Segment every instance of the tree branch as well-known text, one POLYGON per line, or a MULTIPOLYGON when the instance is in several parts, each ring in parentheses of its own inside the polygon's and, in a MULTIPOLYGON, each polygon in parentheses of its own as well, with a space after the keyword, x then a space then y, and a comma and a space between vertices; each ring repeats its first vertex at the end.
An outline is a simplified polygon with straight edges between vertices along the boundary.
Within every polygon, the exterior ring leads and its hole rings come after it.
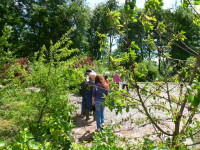
POLYGON ((200 15, 196 10, 191 3, 191 2, 192 1, 188 0, 187 1, 195 12, 197 13, 195 14, 197 18, 200 18, 200 15))
POLYGON ((153 124, 157 127, 156 128, 164 134, 168 135, 169 136, 173 136, 173 134, 168 133, 163 130, 162 129, 154 120, 149 113, 143 101, 139 90, 139 86, 137 85, 136 84, 137 87, 136 88, 137 94, 139 97, 141 103, 146 115, 147 115, 148 118, 152 123, 153 124))

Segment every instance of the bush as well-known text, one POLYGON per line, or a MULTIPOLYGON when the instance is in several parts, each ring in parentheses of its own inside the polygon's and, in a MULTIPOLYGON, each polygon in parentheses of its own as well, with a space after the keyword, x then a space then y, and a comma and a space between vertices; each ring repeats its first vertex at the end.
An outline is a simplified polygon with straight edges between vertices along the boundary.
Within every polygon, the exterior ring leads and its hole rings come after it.
POLYGON ((69 55, 78 50, 68 50, 68 46, 64 43, 70 40, 64 35, 62 39, 53 45, 53 43, 49 50, 43 47, 40 53, 36 53, 38 60, 35 58, 30 66, 30 74, 23 74, 26 79, 22 84, 19 78, 11 78, 9 84, 5 87, 0 89, 0 100, 2 103, 3 107, 8 104, 11 107, 5 111, 9 113, 4 113, 2 117, 6 119, 13 119, 17 122, 15 125, 19 127, 20 133, 16 134, 19 138, 18 138, 11 143, 6 143, 10 146, 7 147, 26 149, 29 149, 29 141, 35 143, 35 140, 41 144, 43 148, 50 149, 70 149, 73 138, 70 134, 73 126, 72 115, 76 109, 73 104, 71 104, 68 98, 69 91, 69 87, 74 83, 78 83, 80 79, 81 75, 79 70, 74 69, 67 67, 72 62, 62 62, 60 59, 69 55), (49 54, 46 57, 47 50, 49 54), (65 47, 61 48, 64 44, 65 47), (22 131, 25 127, 26 130, 22 131))
POLYGON ((160 76, 158 70, 158 66, 155 64, 156 63, 150 60, 143 60, 142 62, 138 63, 136 67, 136 72, 139 74, 137 74, 138 76, 137 77, 139 81, 153 81, 161 77, 158 76, 160 76))

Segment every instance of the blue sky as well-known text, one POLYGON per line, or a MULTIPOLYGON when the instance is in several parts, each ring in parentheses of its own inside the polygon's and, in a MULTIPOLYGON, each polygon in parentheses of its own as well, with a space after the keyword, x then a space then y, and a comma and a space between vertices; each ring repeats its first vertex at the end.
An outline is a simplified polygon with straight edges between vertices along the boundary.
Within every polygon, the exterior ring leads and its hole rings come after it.
MULTIPOLYGON (((177 4, 179 5, 180 4, 180 0, 167 0, 163 0, 164 4, 164 8, 173 8, 175 5, 176 1, 179 2, 177 4)), ((92 7, 96 7, 94 6, 102 2, 106 2, 108 0, 86 0, 86 2, 92 7)), ((145 0, 136 0, 136 6, 140 8, 142 8, 144 4, 145 0)), ((123 3, 126 1, 124 0, 117 0, 121 3, 123 3)))

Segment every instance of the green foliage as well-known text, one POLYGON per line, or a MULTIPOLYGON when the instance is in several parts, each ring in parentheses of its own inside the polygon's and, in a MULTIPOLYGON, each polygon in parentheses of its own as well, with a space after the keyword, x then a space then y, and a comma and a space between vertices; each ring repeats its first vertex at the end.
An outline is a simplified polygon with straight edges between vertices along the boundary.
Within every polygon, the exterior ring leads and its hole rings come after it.
POLYGON ((166 33, 166 25, 162 22, 161 21, 158 25, 158 29, 157 29, 160 34, 164 33, 165 31, 166 33))
POLYGON ((43 148, 42 144, 39 144, 41 143, 35 141, 33 135, 29 132, 27 128, 26 128, 22 131, 20 131, 20 134, 16 141, 17 142, 12 145, 5 146, 4 148, 9 149, 18 149, 16 150, 20 149, 18 150, 22 149, 25 150, 32 149, 36 150, 37 149, 41 149, 43 148))
POLYGON ((151 10, 151 9, 159 11, 160 9, 161 11, 161 7, 164 5, 163 0, 148 0, 147 2, 146 0, 145 7, 146 10, 151 10))
POLYGON ((138 145, 139 146, 141 150, 153 150, 157 149, 162 150, 169 150, 171 149, 167 146, 170 144, 164 141, 162 142, 156 142, 152 140, 147 137, 146 137, 142 140, 144 140, 142 144, 138 145))
POLYGON ((37 1, 33 0, 29 1, 23 1, 21 0, 16 2, 14 0, 2 1, 0 5, 1 11, 0 28, 0 32, 5 24, 12 26, 13 32, 10 40, 12 43, 13 48, 13 52, 19 57, 32 57, 34 53, 40 49, 44 44, 48 49, 50 45, 50 41, 55 42, 60 39, 63 34, 72 27, 76 27, 75 31, 71 35, 71 39, 74 43, 70 46, 72 47, 86 50, 89 44, 88 43, 86 33, 89 27, 88 23, 89 19, 90 8, 85 4, 83 0, 72 1, 68 0, 61 0, 37 1))
POLYGON ((116 111, 116 114, 121 113, 122 113, 123 109, 126 108, 127 112, 129 111, 130 107, 134 107, 134 106, 136 107, 137 106, 137 102, 133 100, 130 99, 129 94, 125 91, 114 91, 114 88, 113 91, 109 93, 109 96, 107 97, 106 104, 111 111, 114 110, 116 111), (128 104, 127 102, 128 100, 128 104))
POLYGON ((150 60, 144 60, 140 63, 138 63, 135 69, 137 70, 135 70, 137 74, 137 76, 139 81, 153 81, 157 78, 159 77, 158 66, 155 64, 156 63, 150 60))
POLYGON ((194 5, 200 5, 200 1, 198 0, 194 0, 194 5))
POLYGON ((29 136, 26 135, 30 135, 30 138, 34 138, 41 145, 47 149, 70 149, 73 138, 70 134, 73 126, 72 123, 72 114, 76 109, 74 105, 70 104, 68 97, 70 87, 79 84, 82 74, 81 70, 76 69, 67 67, 73 63, 69 61, 70 63, 61 61, 63 57, 67 57, 71 55, 75 52, 77 52, 77 49, 69 49, 70 44, 72 43, 68 37, 69 31, 57 42, 51 45, 49 49, 43 47, 41 51, 35 54, 35 58, 39 58, 33 61, 30 66, 30 74, 26 73, 23 74, 25 78, 24 83, 21 82, 20 78, 11 78, 10 83, 4 88, 0 89, 1 95, 2 109, 7 104, 11 104, 9 109, 5 111, 13 115, 9 115, 6 113, 2 116, 6 119, 12 119, 16 120, 16 124, 20 124, 19 128, 23 129, 24 127, 28 127, 29 129, 26 133, 22 133, 22 141, 16 141, 20 143, 14 144, 7 144, 13 147, 17 147, 28 149, 30 142, 33 146, 35 142, 33 140, 29 140, 29 136), (13 107, 12 103, 16 103, 13 107), (23 138, 27 137, 28 139, 23 138))
POLYGON ((143 25, 145 30, 147 33, 153 30, 155 21, 157 20, 155 19, 157 18, 153 17, 143 14, 144 15, 140 16, 140 18, 142 21, 142 25, 143 25))
POLYGON ((90 44, 89 49, 89 54, 94 58, 99 59, 103 57, 101 56, 105 56, 108 55, 108 59, 111 54, 112 50, 113 41, 115 37, 116 33, 115 29, 113 27, 113 20, 118 20, 119 17, 117 16, 118 14, 116 10, 118 9, 118 2, 115 0, 109 0, 104 4, 100 3, 102 4, 97 5, 93 11, 92 15, 90 19, 90 27, 88 31, 88 40, 90 44), (108 45, 110 46, 109 52, 106 52, 108 45), (110 14, 116 14, 111 16, 110 14), (107 43, 108 41, 109 39, 109 44, 107 43))
POLYGON ((75 150, 87 150, 90 149, 86 146, 79 144, 73 143, 72 145, 72 149, 75 150))
MULTIPOLYGON (((131 109, 138 109, 138 111, 145 115, 148 120, 152 123, 156 131, 159 131, 158 135, 163 134, 170 137, 166 144, 163 140, 161 143, 155 143, 149 139, 145 139, 145 144, 144 149, 168 148, 173 149, 178 149, 179 146, 182 149, 186 149, 184 142, 189 135, 193 139, 191 135, 195 132, 192 127, 198 128, 198 121, 192 122, 192 120, 195 120, 195 115, 198 111, 197 107, 199 106, 199 84, 192 86, 192 82, 199 77, 199 71, 200 53, 195 52, 197 47, 192 48, 188 47, 188 35, 183 28, 187 28, 187 25, 177 27, 164 19, 166 12, 162 11, 161 10, 163 4, 162 1, 152 0, 147 0, 145 6, 145 11, 137 18, 143 26, 145 31, 142 40, 146 42, 146 52, 148 51, 149 55, 149 59, 158 56, 158 67, 150 61, 143 61, 139 63, 136 62, 137 53, 131 49, 139 49, 138 46, 134 46, 134 42, 129 37, 129 30, 131 30, 128 26, 129 22, 132 22, 129 16, 125 16, 124 22, 121 23, 124 28, 118 28, 122 34, 124 47, 125 49, 121 55, 115 57, 111 57, 113 67, 119 70, 121 74, 125 69, 129 69, 126 75, 130 86, 134 91, 133 95, 124 92, 125 90, 112 92, 112 88, 109 96, 107 104, 111 110, 115 109, 117 113, 122 113, 124 108, 128 111, 131 109), (197 56, 197 59, 192 63, 184 63, 184 61, 173 59, 174 46, 175 46, 187 53, 197 56), (160 116, 155 112, 159 111, 163 112, 168 119, 169 115, 174 125, 174 129, 169 125, 168 127, 172 129, 171 131, 163 129, 164 117, 160 116), (162 72, 164 83, 160 83, 154 82, 159 76, 158 72, 162 72), (173 88, 169 82, 174 78, 171 78, 172 72, 176 79, 176 84, 173 88), (137 82, 142 80, 145 81, 152 81, 152 84, 141 84, 137 82), (173 95, 171 91, 174 89, 178 90, 179 95, 173 95), (186 89, 187 85, 186 81, 189 81, 189 87, 193 87, 193 89, 186 89), (177 71, 178 67, 185 66, 186 67, 177 71), (188 95, 190 102, 188 103, 188 95), (183 122, 183 126, 179 125, 183 122), (184 115, 186 111, 188 114, 184 115), (163 67, 163 71, 160 69, 163 67), (188 104, 189 108, 187 108, 188 104)), ((112 26, 118 27, 120 22, 119 20, 120 14, 113 13, 117 19, 113 19, 117 22, 112 26)), ((187 10, 188 20, 193 14, 189 10, 187 10)), ((187 57, 184 53, 177 53, 187 57)), ((192 24, 193 28, 196 25, 192 24)), ((179 19, 185 19, 181 18, 176 18, 179 19)))
MULTIPOLYGON (((5 25, 3 31, 2 36, 0 38, 0 70, 4 68, 4 67, 8 67, 6 65, 6 63, 11 62, 12 62, 13 52, 9 49, 11 48, 11 44, 8 41, 10 37, 12 31, 12 27, 7 25, 5 25)), ((7 65, 9 65, 8 63, 7 65)))
POLYGON ((127 148, 131 146, 125 143, 128 142, 123 138, 116 134, 114 132, 115 129, 120 128, 120 126, 116 124, 117 125, 107 125, 104 129, 99 132, 95 132, 95 136, 94 134, 93 139, 91 147, 87 147, 83 145, 77 144, 74 143, 72 147, 75 150, 106 150, 104 149, 113 150, 122 150, 127 148))
POLYGON ((199 103, 200 105, 200 83, 199 82, 194 80, 193 83, 193 85, 192 86, 188 86, 188 90, 190 91, 190 95, 188 96, 188 100, 191 104, 192 102, 193 107, 196 109, 198 109, 199 103))
MULTIPOLYGON (((195 114, 199 113, 198 107, 200 94, 199 83, 199 70, 200 54, 193 63, 184 63, 181 60, 177 62, 172 58, 179 58, 184 59, 188 58, 190 54, 196 56, 199 49, 198 36, 199 22, 198 14, 194 14, 190 8, 185 8, 191 5, 187 1, 183 1, 183 6, 174 11, 162 11, 163 4, 162 0, 147 0, 143 10, 137 10, 135 0, 126 0, 124 7, 119 11, 115 0, 110 0, 105 4, 101 4, 96 7, 91 15, 89 8, 85 6, 82 0, 72 1, 57 0, 55 1, 50 1, 5 1, 0 4, 1 12, 4 19, 0 19, 0 27, 8 22, 8 25, 12 25, 14 31, 11 37, 11 28, 6 25, 0 40, 1 44, 0 48, 1 64, 2 68, 4 63, 10 61, 13 52, 21 56, 33 55, 34 51, 38 51, 31 60, 30 73, 23 71, 24 79, 18 78, 14 78, 12 75, 19 71, 20 66, 11 66, 11 70, 7 72, 8 82, 7 86, 0 89, 0 113, 3 120, 15 120, 12 122, 7 122, 8 127, 17 126, 17 128, 11 128, 15 131, 10 131, 9 128, 0 131, 3 135, 3 140, 7 140, 9 143, 0 142, 0 147, 6 147, 14 149, 68 149, 72 148, 83 149, 88 149, 84 146, 76 144, 71 144, 74 140, 70 134, 73 126, 72 121, 72 115, 76 108, 70 102, 67 96, 71 91, 75 92, 79 89, 77 87, 83 79, 82 75, 84 68, 73 68, 80 58, 71 56, 78 54, 77 46, 85 55, 88 53, 98 59, 108 54, 113 66, 110 70, 118 69, 121 75, 125 76, 131 90, 135 90, 133 96, 124 90, 115 90, 118 88, 111 81, 111 88, 109 97, 107 99, 106 104, 111 110, 115 109, 117 113, 122 113, 125 108, 127 112, 132 109, 138 109, 145 117, 138 121, 138 124, 147 120, 155 127, 158 137, 162 134, 170 138, 166 141, 157 142, 145 137, 143 143, 136 146, 142 149, 186 149, 184 142, 188 136, 193 140, 193 134, 200 128, 199 121, 196 121, 195 114), (154 114, 156 111, 164 113, 174 126, 171 130, 166 130, 161 125, 166 121, 154 114), (112 49, 113 39, 115 35, 121 39, 120 46, 112 56, 112 49), (137 81, 154 81, 159 77, 158 70, 162 73, 163 77, 164 83, 153 82, 150 84, 141 84, 137 81), (158 66, 146 58, 153 58, 158 55, 159 61, 158 66), (70 27, 76 27, 64 35, 59 41, 55 43, 70 27), (171 84, 168 81, 175 81, 177 85, 173 88, 170 88, 171 84), (20 138, 9 140, 7 139, 14 134, 20 138), (179 91, 178 96, 172 94, 174 88, 179 91), (110 41, 110 48, 109 52, 106 51, 108 46, 108 38, 110 41), (11 46, 17 49, 10 51, 11 46), (8 41, 13 41, 12 46, 8 41), (143 60, 139 64, 138 60, 143 60), (178 66, 181 69, 177 71, 178 66), (20 134, 17 130, 21 130, 20 134), (70 36, 71 40, 67 37, 70 36)), ((120 138, 113 132, 114 128, 109 126, 100 132, 95 134, 91 149, 134 149, 129 145, 123 146, 124 140, 120 138)), ((98 71, 104 71, 108 69, 107 61, 100 67, 101 61, 97 63, 98 71)), ((2 122, 5 124, 0 126, 2 128, 6 126, 6 122, 2 122)), ((194 0, 195 4, 198 4, 198 0, 194 0)))
POLYGON ((103 130, 100 132, 95 133, 94 137, 94 141, 92 143, 91 149, 94 150, 106 150, 104 149, 111 150, 123 150, 123 146, 120 143, 121 140, 120 139, 117 135, 113 133, 113 131, 115 128, 119 128, 118 125, 113 125, 115 126, 108 126, 103 130))
MULTIPOLYGON (((170 54, 172 54, 172 58, 186 59, 192 54, 193 56, 197 55, 192 51, 198 52, 199 46, 197 41, 196 41, 199 36, 199 31, 198 33, 199 27, 200 26, 194 23, 194 22, 197 18, 190 8, 179 7, 174 14, 173 13, 171 17, 170 18, 168 14, 166 17, 166 21, 168 22, 169 20, 172 21, 176 21, 176 22, 173 26, 172 24, 174 30, 176 34, 172 33, 169 35, 167 35, 171 37, 173 36, 175 38, 171 38, 170 43, 172 48, 170 54), (194 51, 183 50, 184 47, 185 49, 186 48, 184 44, 180 40, 184 41, 185 44, 193 50, 194 51), (175 44, 176 42, 176 45, 171 43, 173 40, 175 44), (183 48, 181 48, 177 46, 177 44, 182 47, 183 48), (185 40, 186 39, 188 40, 185 40)), ((171 24, 170 22, 169 24, 171 24)))

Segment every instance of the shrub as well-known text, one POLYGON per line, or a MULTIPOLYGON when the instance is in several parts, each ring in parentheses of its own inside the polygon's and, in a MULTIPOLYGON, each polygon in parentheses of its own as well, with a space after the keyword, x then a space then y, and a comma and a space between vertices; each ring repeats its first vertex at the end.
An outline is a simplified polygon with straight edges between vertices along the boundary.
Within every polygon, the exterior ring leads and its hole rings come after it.
POLYGON ((136 72, 138 72, 137 76, 139 81, 153 81, 159 77, 159 74, 157 65, 155 64, 156 63, 150 60, 143 60, 143 61, 137 64, 136 68, 136 72))

